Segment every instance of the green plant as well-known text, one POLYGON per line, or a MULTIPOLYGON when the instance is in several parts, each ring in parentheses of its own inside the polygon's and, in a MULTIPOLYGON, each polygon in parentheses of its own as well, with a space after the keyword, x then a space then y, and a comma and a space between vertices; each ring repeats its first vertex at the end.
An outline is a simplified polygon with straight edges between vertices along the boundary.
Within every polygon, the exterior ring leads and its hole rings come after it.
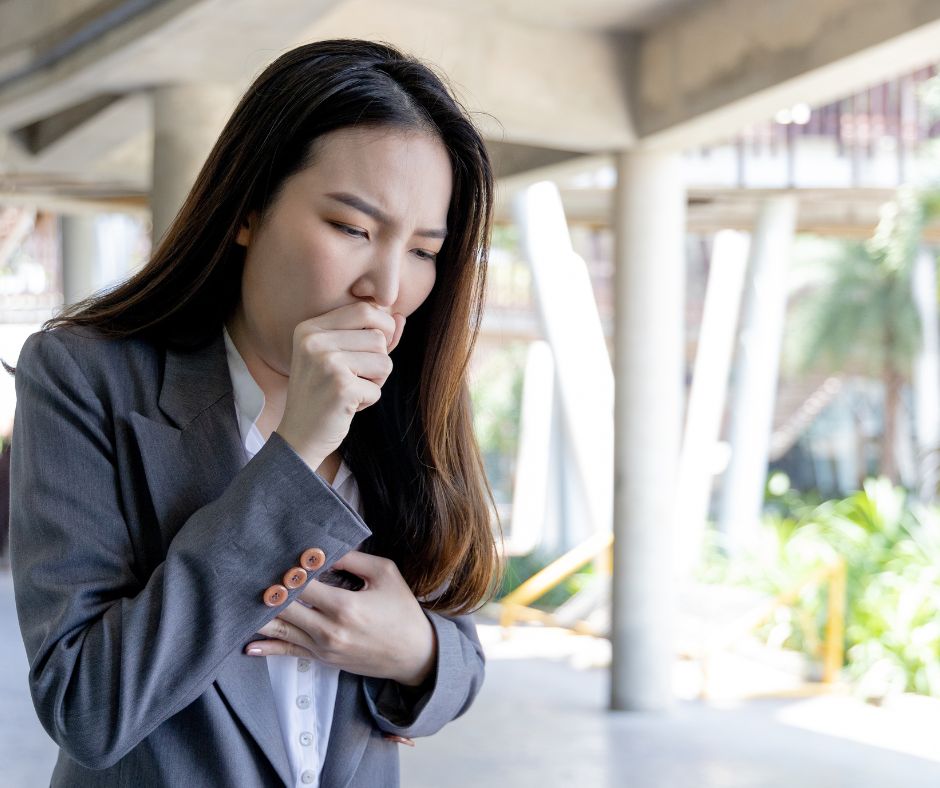
POLYGON ((897 428, 897 414, 903 386, 910 376, 913 358, 922 345, 921 322, 912 292, 911 279, 925 224, 940 214, 940 192, 936 187, 903 186, 883 208, 874 235, 866 241, 823 241, 806 239, 797 248, 810 255, 797 275, 805 278, 808 293, 795 301, 785 349, 786 366, 801 374, 814 369, 841 369, 846 366, 882 381, 884 389, 884 428, 882 432, 880 473, 897 482, 898 476, 893 450, 897 428))
POLYGON ((481 357, 472 377, 470 387, 475 432, 485 464, 488 478, 499 500, 510 500, 512 492, 512 473, 518 445, 522 390, 527 342, 511 342, 481 357))
MULTIPOLYGON (((742 559, 728 560, 710 539, 699 575, 703 581, 746 585, 775 596, 799 586, 813 571, 841 556, 847 564, 845 653, 845 675, 865 697, 880 697, 901 690, 940 697, 940 508, 919 504, 903 489, 883 478, 866 480, 863 489, 843 499, 825 501, 816 506, 794 507, 803 513, 797 517, 768 514, 758 540, 742 559)), ((824 634, 827 611, 826 586, 818 584, 807 587, 792 604, 780 609, 757 632, 770 643, 815 657, 824 634)))

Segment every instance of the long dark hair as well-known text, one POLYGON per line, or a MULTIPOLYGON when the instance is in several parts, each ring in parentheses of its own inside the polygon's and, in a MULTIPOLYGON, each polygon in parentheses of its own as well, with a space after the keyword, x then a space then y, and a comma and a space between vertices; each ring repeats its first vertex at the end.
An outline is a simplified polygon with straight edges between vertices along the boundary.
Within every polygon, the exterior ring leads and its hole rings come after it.
POLYGON ((485 144, 466 112, 433 68, 383 42, 339 38, 299 46, 273 61, 246 91, 217 140, 182 207, 146 265, 124 283, 68 306, 42 326, 42 331, 58 326, 93 326, 106 337, 142 337, 166 346, 191 350, 215 339, 238 303, 246 248, 234 242, 240 226, 253 209, 263 218, 287 178, 312 163, 318 136, 348 126, 389 126, 436 134, 448 151, 453 171, 453 189, 448 214, 448 234, 438 256, 436 282, 427 299, 408 319, 408 329, 393 353, 394 368, 376 404, 357 413, 340 451, 359 484, 366 519, 374 533, 362 549, 394 559, 415 596, 429 609, 464 614, 495 593, 502 565, 491 519, 496 510, 474 435, 466 375, 482 317, 494 195, 493 174, 485 144))

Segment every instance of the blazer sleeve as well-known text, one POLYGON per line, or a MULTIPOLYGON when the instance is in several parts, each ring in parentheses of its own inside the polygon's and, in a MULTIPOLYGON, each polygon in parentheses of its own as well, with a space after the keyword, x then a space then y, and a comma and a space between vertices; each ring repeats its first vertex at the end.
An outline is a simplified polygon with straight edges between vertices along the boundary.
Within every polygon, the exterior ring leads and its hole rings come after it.
POLYGON ((17 613, 29 662, 29 686, 38 717, 48 733, 69 756, 87 768, 100 769, 113 765, 159 725, 194 701, 213 681, 222 662, 300 594, 303 586, 292 590, 281 607, 268 608, 261 596, 311 546, 320 546, 328 557, 319 574, 371 534, 371 530, 276 432, 241 470, 218 498, 193 512, 178 530, 164 559, 146 579, 135 576, 127 522, 122 507, 111 417, 65 345, 53 334, 39 331, 26 340, 14 374, 17 398, 11 468, 11 559, 17 613))
POLYGON ((437 641, 437 658, 430 675, 419 688, 406 687, 393 680, 367 676, 363 677, 366 703, 375 722, 382 731, 412 738, 432 735, 469 709, 483 684, 485 659, 472 615, 448 616, 425 609, 424 614, 430 619, 437 641))

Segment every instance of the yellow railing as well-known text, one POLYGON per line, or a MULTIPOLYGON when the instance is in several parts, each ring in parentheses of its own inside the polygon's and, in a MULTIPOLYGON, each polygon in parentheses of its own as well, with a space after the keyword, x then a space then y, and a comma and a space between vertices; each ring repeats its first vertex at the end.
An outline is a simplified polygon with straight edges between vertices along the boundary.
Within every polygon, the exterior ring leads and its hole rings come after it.
MULTIPOLYGON (((790 605, 806 588, 824 583, 829 587, 825 629, 822 647, 822 683, 833 684, 837 681, 844 659, 845 608, 846 604, 846 563, 838 557, 833 563, 820 567, 798 584, 718 630, 710 636, 702 658, 704 678, 707 685, 707 663, 711 652, 726 647, 768 620, 778 608, 790 605)), ((600 635, 595 627, 583 620, 563 625, 554 614, 531 607, 531 603, 568 578, 592 560, 599 561, 598 571, 609 574, 612 564, 613 533, 606 533, 593 536, 560 557, 529 578, 499 601, 499 619, 505 638, 508 633, 507 628, 520 620, 537 621, 549 626, 563 626, 579 634, 600 635)))
MULTIPOLYGON (((600 571, 610 573, 613 533, 603 533, 595 535, 555 560, 518 586, 500 600, 500 623, 502 627, 509 627, 518 620, 539 621, 548 625, 557 625, 557 618, 553 614, 530 607, 531 603, 542 596, 591 561, 600 558, 601 562, 600 571)), ((581 634, 597 634, 586 622, 578 622, 569 628, 581 634)))

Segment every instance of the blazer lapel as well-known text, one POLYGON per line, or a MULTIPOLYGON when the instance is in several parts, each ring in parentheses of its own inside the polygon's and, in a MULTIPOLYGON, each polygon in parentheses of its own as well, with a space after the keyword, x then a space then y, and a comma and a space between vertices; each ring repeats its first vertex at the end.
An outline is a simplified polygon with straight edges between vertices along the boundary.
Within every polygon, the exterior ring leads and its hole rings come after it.
MULTIPOLYGON (((219 497, 248 459, 240 437, 221 326, 216 340, 204 348, 185 352, 168 349, 165 357, 164 378, 159 397, 159 407, 171 422, 157 421, 134 411, 129 415, 140 449, 148 487, 166 546, 191 513, 219 497)), ((231 653, 221 665, 215 683, 236 715, 254 738, 286 784, 292 784, 290 764, 283 742, 266 660, 244 656, 240 647, 231 653)))
POLYGON ((341 670, 339 674, 333 719, 331 724, 329 740, 320 777, 320 784, 326 788, 346 788, 357 769, 369 740, 374 733, 374 728, 368 708, 365 702, 361 677, 341 670))

